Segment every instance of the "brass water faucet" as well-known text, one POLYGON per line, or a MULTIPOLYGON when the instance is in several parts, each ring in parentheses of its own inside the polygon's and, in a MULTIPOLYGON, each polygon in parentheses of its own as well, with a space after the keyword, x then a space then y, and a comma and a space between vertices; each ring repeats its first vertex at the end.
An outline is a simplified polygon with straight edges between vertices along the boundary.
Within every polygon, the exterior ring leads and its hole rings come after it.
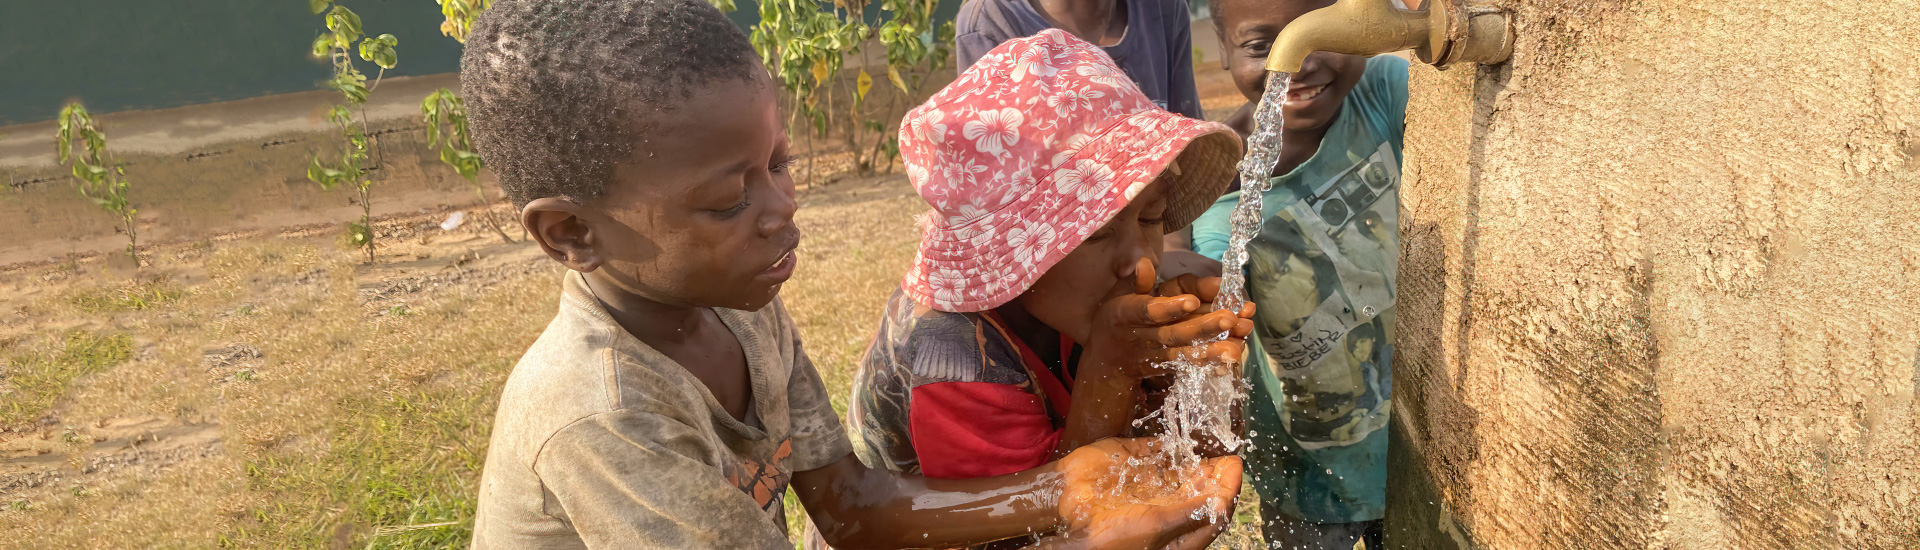
POLYGON ((1429 0, 1418 10, 1403 9, 1393 0, 1337 0, 1334 4, 1300 16, 1279 33, 1268 57, 1267 71, 1297 73, 1310 52, 1321 51, 1368 56, 1412 49, 1421 61, 1440 68, 1458 62, 1499 63, 1511 55, 1513 40, 1506 12, 1457 4, 1458 0, 1429 0))

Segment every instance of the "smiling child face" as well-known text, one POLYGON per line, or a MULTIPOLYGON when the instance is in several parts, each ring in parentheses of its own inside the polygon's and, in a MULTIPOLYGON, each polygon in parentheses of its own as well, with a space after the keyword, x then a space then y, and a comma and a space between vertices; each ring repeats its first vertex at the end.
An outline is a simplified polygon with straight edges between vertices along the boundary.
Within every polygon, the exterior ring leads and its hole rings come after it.
MULTIPOLYGON (((1214 16, 1222 53, 1222 63, 1231 74, 1237 87, 1249 101, 1258 101, 1265 92, 1267 56, 1275 38, 1281 30, 1304 13, 1333 4, 1333 0, 1215 0, 1214 16)), ((1314 51, 1305 60, 1299 73, 1292 75, 1287 101, 1283 110, 1286 130, 1301 131, 1324 128, 1337 117, 1342 103, 1365 71, 1366 59, 1361 56, 1314 51)))
POLYGON ((594 208, 582 219, 593 227, 594 245, 604 259, 602 276, 624 289, 657 302, 693 306, 757 310, 770 302, 794 271, 800 234, 792 219, 796 209, 793 184, 786 168, 791 159, 770 84, 762 77, 750 85, 712 85, 668 111, 650 115, 642 143, 635 144, 633 158, 617 167, 606 194, 590 203, 594 208))

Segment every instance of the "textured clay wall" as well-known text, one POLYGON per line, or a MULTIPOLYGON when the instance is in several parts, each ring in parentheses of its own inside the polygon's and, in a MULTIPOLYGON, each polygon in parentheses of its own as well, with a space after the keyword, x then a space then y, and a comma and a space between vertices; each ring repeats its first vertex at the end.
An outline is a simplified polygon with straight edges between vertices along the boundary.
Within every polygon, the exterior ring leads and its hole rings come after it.
POLYGON ((1511 63, 1496 67, 1412 68, 1404 200, 1394 485, 1388 536, 1400 547, 1529 549, 1920 548, 1920 249, 1920 6, 1908 1, 1510 0, 1518 37, 1511 63))

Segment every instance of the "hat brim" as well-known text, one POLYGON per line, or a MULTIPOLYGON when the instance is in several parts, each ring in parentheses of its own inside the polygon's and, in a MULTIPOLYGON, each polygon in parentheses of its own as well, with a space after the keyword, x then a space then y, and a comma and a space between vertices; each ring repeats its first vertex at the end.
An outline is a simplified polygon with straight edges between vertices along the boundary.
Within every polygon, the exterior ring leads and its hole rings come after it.
POLYGON ((1240 137, 1223 124, 1192 119, 1161 110, 1148 110, 1119 118, 1096 137, 1058 163, 1037 185, 1052 192, 1029 193, 990 214, 955 224, 931 214, 922 220, 923 234, 919 251, 901 286, 908 296, 922 305, 947 312, 983 311, 1003 305, 1031 287, 1039 278, 1129 204, 1134 197, 1179 158, 1181 172, 1166 179, 1168 204, 1164 227, 1170 232, 1185 227, 1207 210, 1231 183, 1242 149, 1240 137), (1111 171, 1110 183, 1092 187, 1061 185, 1057 178, 1077 176, 1077 167, 1094 167, 1111 171))

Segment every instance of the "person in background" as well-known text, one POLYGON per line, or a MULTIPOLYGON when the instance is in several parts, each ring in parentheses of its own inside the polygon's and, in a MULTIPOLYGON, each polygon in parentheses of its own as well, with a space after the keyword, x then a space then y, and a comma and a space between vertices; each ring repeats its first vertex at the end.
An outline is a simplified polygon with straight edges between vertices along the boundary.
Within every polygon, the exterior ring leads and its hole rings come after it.
MULTIPOLYGON (((1400 173, 1407 92, 1407 61, 1393 56, 1364 57, 1316 51, 1307 57, 1284 99, 1283 147, 1267 193, 1260 234, 1248 246, 1248 299, 1259 303, 1246 371, 1251 386, 1247 420, 1255 446, 1243 456, 1261 503, 1265 536, 1280 549, 1349 550, 1362 540, 1368 548, 1380 548, 1385 502, 1387 444, 1391 405, 1400 173)), ((1226 122, 1244 135, 1252 130, 1250 113, 1264 95, 1266 56, 1277 34, 1301 15, 1331 4, 1333 0, 1215 0, 1212 6, 1224 67, 1249 103, 1226 122)), ((1222 256, 1232 229, 1228 216, 1243 192, 1238 189, 1222 197, 1193 224, 1193 250, 1216 260, 1222 256)))
POLYGON ((1054 27, 1101 48, 1156 106, 1193 119, 1203 119, 1193 72, 1193 52, 1188 4, 1185 0, 967 0, 956 16, 956 59, 962 72, 1000 44, 1054 27))

